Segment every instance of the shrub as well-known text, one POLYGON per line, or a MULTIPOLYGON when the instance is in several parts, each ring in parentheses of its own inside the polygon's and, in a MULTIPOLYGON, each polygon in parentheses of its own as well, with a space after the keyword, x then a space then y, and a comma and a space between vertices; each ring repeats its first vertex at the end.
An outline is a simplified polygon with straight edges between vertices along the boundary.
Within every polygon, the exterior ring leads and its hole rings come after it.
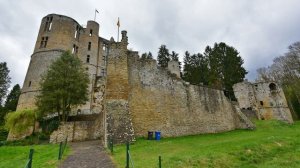
POLYGON ((28 129, 29 127, 34 126, 36 119, 36 114, 34 110, 29 109, 19 110, 21 111, 12 112, 8 113, 5 118, 5 128, 8 130, 12 130, 17 133, 22 132, 28 129))

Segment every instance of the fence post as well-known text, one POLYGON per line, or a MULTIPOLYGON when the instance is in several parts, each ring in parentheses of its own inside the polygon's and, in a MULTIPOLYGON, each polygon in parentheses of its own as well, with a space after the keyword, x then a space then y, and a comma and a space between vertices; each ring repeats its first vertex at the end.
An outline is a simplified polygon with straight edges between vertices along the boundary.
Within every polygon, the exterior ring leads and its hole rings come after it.
POLYGON ((61 141, 60 144, 59 149, 58 160, 61 160, 62 155, 61 157, 62 153, 62 145, 63 145, 61 141))
POLYGON ((29 158, 28 168, 31 168, 32 167, 32 163, 33 157, 34 149, 30 149, 29 158))
POLYGON ((63 149, 63 152, 61 153, 63 153, 67 144, 67 139, 66 137, 65 142, 63 149))
POLYGON ((159 156, 159 168, 161 168, 161 156, 159 156))
POLYGON ((129 168, 129 142, 127 142, 126 147, 126 168, 129 168))
POLYGON ((111 155, 112 153, 113 155, 113 139, 111 139, 110 144, 111 155))

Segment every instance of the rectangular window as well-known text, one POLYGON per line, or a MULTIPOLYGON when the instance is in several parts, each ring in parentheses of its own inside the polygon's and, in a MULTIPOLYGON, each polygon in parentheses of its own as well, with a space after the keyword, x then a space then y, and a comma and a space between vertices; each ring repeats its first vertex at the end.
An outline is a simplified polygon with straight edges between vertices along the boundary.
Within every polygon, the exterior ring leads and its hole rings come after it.
POLYGON ((45 37, 44 46, 44 48, 46 48, 48 40, 48 37, 45 37))
POLYGON ((48 26, 48 31, 51 31, 52 26, 52 22, 53 18, 51 15, 50 19, 49 28, 48 26))
POLYGON ((29 81, 28 87, 32 86, 31 85, 31 81, 29 81))
POLYGON ((44 28, 44 31, 46 31, 48 27, 48 23, 49 24, 47 20, 44 28))
POLYGON ((72 50, 72 54, 77 54, 78 52, 78 45, 77 47, 74 43, 72 50))
POLYGON ((40 44, 40 48, 42 48, 44 45, 44 38, 43 36, 40 44))
POLYGON ((264 102, 263 104, 263 101, 260 101, 260 105, 263 106, 264 102))
POLYGON ((53 17, 51 16, 52 17, 47 17, 46 23, 45 24, 44 31, 50 31, 52 27, 52 23, 53 17))
POLYGON ((41 43, 40 44, 40 48, 46 48, 48 40, 48 37, 42 37, 41 43))
POLYGON ((79 40, 80 31, 80 27, 77 25, 75 29, 75 31, 74 38, 78 40, 79 40))
POLYGON ((91 38, 93 30, 91 28, 90 31, 89 35, 91 38))
POLYGON ((86 62, 87 63, 91 62, 90 61, 90 55, 87 55, 86 62))
POLYGON ((88 45, 88 50, 91 50, 91 42, 89 42, 88 45))

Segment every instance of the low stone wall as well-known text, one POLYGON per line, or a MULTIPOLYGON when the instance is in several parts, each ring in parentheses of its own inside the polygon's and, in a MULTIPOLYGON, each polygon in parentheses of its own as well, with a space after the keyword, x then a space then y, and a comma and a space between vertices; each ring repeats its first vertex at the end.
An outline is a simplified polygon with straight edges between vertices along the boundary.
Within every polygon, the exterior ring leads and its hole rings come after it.
POLYGON ((67 137, 67 141, 76 141, 93 140, 98 139, 103 140, 104 130, 103 121, 101 121, 101 118, 97 118, 96 120, 92 121, 78 121, 62 123, 59 127, 58 130, 54 131, 50 136, 50 143, 58 143, 64 141, 67 137))

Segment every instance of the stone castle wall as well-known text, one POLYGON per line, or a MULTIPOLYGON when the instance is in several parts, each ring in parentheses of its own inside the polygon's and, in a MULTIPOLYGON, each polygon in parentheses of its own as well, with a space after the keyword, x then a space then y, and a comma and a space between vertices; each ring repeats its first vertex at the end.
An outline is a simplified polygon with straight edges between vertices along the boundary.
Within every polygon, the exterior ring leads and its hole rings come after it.
POLYGON ((127 141, 134 141, 136 136, 146 136, 148 131, 161 131, 163 137, 168 137, 199 134, 204 133, 214 133, 232 130, 239 128, 253 128, 251 121, 234 105, 226 98, 222 90, 213 89, 203 86, 191 85, 180 78, 180 72, 177 62, 170 62, 167 69, 159 68, 155 60, 143 60, 139 59, 138 53, 127 49, 128 41, 127 32, 123 30, 121 42, 116 42, 112 39, 108 41, 98 36, 99 30, 99 24, 89 20, 85 29, 73 19, 66 16, 51 14, 43 18, 36 44, 24 83, 18 105, 18 109, 34 107, 34 99, 38 92, 41 74, 46 71, 50 64, 64 51, 70 50, 81 59, 90 76, 89 93, 89 101, 74 111, 85 115, 98 114, 93 120, 75 120, 62 124, 51 136, 51 142, 61 142, 68 136, 68 141, 78 141, 92 139, 102 139, 106 142, 111 139, 116 143, 123 143, 127 141), (48 36, 47 47, 40 46, 48 36))
POLYGON ((132 120, 136 136, 145 136, 148 131, 161 131, 163 136, 175 136, 190 135, 204 133, 213 133, 227 131, 235 129, 237 125, 235 121, 238 116, 229 100, 224 96, 223 91, 200 86, 191 85, 178 78, 176 74, 172 75, 168 70, 158 68, 155 60, 140 60, 137 55, 132 54, 128 58, 129 77, 130 85, 129 108, 131 112, 132 120))
POLYGON ((107 129, 107 140, 112 139, 117 143, 122 143, 134 140, 134 130, 133 130, 130 112, 128 99, 130 90, 129 83, 128 73, 127 46, 128 45, 127 40, 126 32, 122 32, 122 38, 121 42, 113 43, 111 44, 107 62, 107 72, 106 95, 106 102, 105 102, 107 129))
POLYGON ((250 109, 256 111, 258 119, 275 119, 285 121, 291 124, 293 121, 284 93, 280 86, 273 82, 262 82, 254 83, 246 82, 242 82, 234 85, 233 87, 235 95, 238 100, 240 109, 250 109))

